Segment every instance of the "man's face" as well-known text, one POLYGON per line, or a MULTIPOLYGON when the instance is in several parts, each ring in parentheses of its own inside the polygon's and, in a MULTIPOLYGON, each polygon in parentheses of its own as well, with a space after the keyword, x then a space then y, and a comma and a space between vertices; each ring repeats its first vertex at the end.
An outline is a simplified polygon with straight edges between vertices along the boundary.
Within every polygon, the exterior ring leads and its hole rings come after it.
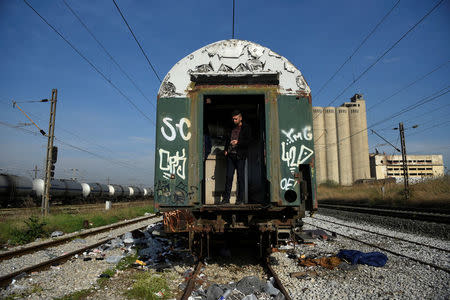
POLYGON ((240 124, 240 123, 242 120, 242 116, 243 115, 239 114, 237 115, 236 115, 232 117, 233 121, 234 124, 236 125, 240 124))

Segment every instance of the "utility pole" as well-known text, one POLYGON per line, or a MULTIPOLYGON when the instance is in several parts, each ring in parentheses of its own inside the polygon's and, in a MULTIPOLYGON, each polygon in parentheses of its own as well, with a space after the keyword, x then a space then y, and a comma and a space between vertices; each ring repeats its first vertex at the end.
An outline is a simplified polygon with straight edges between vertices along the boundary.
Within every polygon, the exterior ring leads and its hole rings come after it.
POLYGON ((404 129, 403 122, 399 122, 399 128, 401 145, 401 149, 403 166, 404 186, 404 188, 405 200, 409 200, 409 178, 407 164, 406 146, 405 143, 404 129))
POLYGON ((40 171, 37 166, 36 164, 35 167, 32 171, 34 171, 34 179, 37 179, 37 172, 40 171))
POLYGON ((41 208, 43 216, 47 216, 49 212, 50 195, 51 179, 52 167, 54 163, 53 156, 54 149, 53 145, 54 137, 55 119, 57 98, 57 89, 52 89, 51 103, 48 136, 47 152, 46 157, 46 164, 44 184, 44 191, 42 199, 42 208, 41 208))

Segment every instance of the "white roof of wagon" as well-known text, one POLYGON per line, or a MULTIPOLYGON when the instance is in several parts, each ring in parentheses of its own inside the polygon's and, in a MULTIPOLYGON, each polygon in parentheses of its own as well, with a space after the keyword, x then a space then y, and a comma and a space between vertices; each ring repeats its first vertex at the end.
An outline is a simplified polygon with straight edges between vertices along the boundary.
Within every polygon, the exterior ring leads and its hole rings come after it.
POLYGON ((185 57, 175 64, 165 77, 160 87, 158 94, 159 97, 185 97, 189 91, 191 80, 191 74, 220 75, 228 75, 233 76, 278 73, 279 81, 279 89, 281 94, 287 94, 310 93, 310 89, 300 71, 284 57, 270 50, 270 49, 249 41, 241 40, 231 39, 216 42, 199 49, 185 57))

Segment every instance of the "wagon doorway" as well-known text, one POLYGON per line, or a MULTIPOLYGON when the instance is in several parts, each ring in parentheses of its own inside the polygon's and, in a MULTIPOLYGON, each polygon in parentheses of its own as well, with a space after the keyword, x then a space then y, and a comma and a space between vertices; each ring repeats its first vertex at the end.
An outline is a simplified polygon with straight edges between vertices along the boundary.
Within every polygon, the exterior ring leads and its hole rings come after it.
MULTIPOLYGON (((204 162, 204 204, 216 204, 220 202, 223 193, 225 189, 226 167, 226 159, 224 152, 226 136, 229 135, 234 125, 232 121, 232 112, 237 109, 242 113, 243 121, 248 124, 251 129, 251 139, 249 143, 248 156, 246 161, 244 203, 265 203, 269 202, 266 193, 266 170, 264 154, 265 148, 265 98, 263 94, 258 95, 204 95, 203 123, 205 159, 204 162)), ((232 204, 236 201, 237 189, 237 175, 235 171, 233 182, 230 201, 232 204)))

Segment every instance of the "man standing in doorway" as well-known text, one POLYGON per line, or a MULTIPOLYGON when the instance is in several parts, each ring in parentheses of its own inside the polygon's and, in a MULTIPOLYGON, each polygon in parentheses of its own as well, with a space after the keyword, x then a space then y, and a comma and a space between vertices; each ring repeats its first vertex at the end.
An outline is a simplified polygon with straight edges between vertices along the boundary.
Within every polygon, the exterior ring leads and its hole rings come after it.
POLYGON ((237 170, 237 198, 236 203, 237 205, 242 204, 244 200, 245 184, 245 163, 248 153, 248 147, 251 137, 251 131, 249 126, 242 119, 242 113, 238 110, 234 110, 232 113, 232 118, 234 126, 226 140, 225 147, 225 154, 227 162, 227 165, 225 189, 224 195, 221 204, 229 204, 234 172, 237 170))

